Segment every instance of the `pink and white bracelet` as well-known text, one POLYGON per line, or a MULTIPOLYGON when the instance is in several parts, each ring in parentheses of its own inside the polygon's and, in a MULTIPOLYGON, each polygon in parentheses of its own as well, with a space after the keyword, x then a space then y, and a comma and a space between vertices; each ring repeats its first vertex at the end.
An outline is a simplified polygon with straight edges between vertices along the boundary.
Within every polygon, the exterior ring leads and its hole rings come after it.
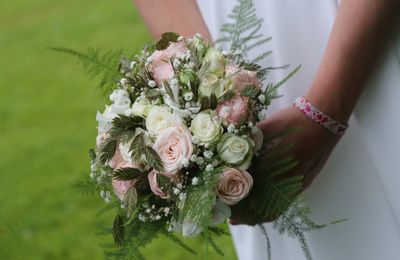
POLYGON ((308 101, 305 97, 302 96, 297 98, 293 104, 296 107, 309 118, 317 123, 318 123, 335 134, 339 135, 343 135, 348 127, 347 125, 342 124, 328 116, 322 112, 316 107, 308 101))

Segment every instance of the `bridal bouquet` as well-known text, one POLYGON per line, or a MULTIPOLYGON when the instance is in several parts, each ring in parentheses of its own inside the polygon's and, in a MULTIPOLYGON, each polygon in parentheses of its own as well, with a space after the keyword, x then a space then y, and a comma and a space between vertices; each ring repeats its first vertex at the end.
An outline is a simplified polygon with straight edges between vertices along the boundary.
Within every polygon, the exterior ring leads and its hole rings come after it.
MULTIPOLYGON (((302 177, 285 177, 284 173, 297 163, 292 159, 279 157, 282 153, 275 147, 266 145, 278 136, 265 136, 256 124, 263 119, 271 100, 278 97, 277 89, 296 72, 298 67, 280 82, 264 84, 268 73, 275 68, 264 68, 255 62, 267 56, 269 52, 263 53, 253 61, 246 59, 247 51, 270 40, 257 34, 262 22, 256 16, 252 1, 241 0, 230 16, 234 21, 223 26, 222 30, 227 35, 218 42, 231 46, 225 49, 215 48, 198 34, 191 38, 185 38, 175 33, 165 33, 157 43, 145 46, 141 52, 129 58, 121 58, 120 52, 111 52, 101 55, 97 50, 89 49, 86 54, 67 49, 55 49, 77 55, 90 74, 103 74, 102 85, 110 87, 109 101, 104 111, 97 113, 98 133, 95 149, 90 152, 92 160, 90 177, 78 184, 83 189, 96 191, 109 207, 117 211, 113 228, 107 231, 112 233, 118 250, 106 253, 112 257, 131 257, 137 259, 145 258, 139 250, 159 235, 164 235, 191 252, 195 252, 173 233, 181 233, 183 237, 201 235, 218 253, 222 253, 212 239, 226 232, 217 226, 233 215, 254 226, 268 219, 276 219, 274 225, 281 232, 298 238, 307 258, 312 258, 303 232, 323 227, 309 220, 309 210, 303 206, 297 195, 302 188, 302 177)), ((268 251, 271 247, 265 229, 259 225, 266 237, 268 251)))

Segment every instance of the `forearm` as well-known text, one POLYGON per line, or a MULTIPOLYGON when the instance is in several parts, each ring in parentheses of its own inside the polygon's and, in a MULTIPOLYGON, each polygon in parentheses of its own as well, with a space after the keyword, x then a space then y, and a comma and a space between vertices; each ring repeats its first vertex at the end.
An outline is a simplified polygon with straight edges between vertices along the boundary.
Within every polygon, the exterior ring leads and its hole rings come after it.
POLYGON ((368 79, 379 59, 393 33, 400 16, 400 1, 396 0, 342 0, 335 21, 321 64, 314 80, 307 94, 308 99, 323 111, 337 120, 343 122, 347 122, 365 86, 368 79))
POLYGON ((197 33, 201 33, 204 38, 211 40, 210 34, 202 17, 199 9, 195 0, 133 0, 153 36, 156 38, 160 37, 163 32, 176 32, 186 37, 190 37, 197 33))

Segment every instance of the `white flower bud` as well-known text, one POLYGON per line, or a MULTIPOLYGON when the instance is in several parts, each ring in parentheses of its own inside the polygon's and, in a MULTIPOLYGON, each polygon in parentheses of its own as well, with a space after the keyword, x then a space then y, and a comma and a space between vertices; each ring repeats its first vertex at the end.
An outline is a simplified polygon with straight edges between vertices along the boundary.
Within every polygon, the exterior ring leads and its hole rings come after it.
POLYGON ((210 171, 214 170, 214 166, 212 164, 208 164, 206 167, 206 171, 210 171))
POLYGON ((195 177, 192 179, 192 185, 194 185, 194 186, 198 184, 199 182, 199 178, 195 177))

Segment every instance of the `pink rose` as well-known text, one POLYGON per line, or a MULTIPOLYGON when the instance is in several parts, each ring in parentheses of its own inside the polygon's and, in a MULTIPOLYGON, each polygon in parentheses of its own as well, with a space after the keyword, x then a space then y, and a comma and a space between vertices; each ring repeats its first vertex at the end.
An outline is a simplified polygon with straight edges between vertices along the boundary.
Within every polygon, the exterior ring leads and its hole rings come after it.
POLYGON ((153 170, 148 174, 148 178, 150 186, 151 191, 157 196, 158 196, 164 199, 168 197, 168 194, 162 190, 159 186, 157 182, 157 173, 153 170))
POLYGON ((226 168, 220 175, 219 182, 217 186, 218 196, 222 201, 229 205, 234 205, 247 196, 252 187, 253 183, 253 178, 248 172, 239 170, 234 168, 226 168))
POLYGON ((238 126, 244 123, 245 123, 249 116, 248 101, 248 97, 244 97, 236 96, 219 104, 216 110, 219 116, 224 120, 226 124, 233 124, 236 126, 238 126))
POLYGON ((181 42, 172 42, 166 49, 162 50, 157 50, 147 59, 151 62, 150 69, 157 84, 161 84, 165 80, 171 79, 174 74, 174 71, 170 61, 172 57, 182 58, 187 50, 186 46, 184 42, 180 41, 181 42))
POLYGON ((115 169, 119 165, 124 164, 122 163, 126 162, 122 156, 119 146, 117 146, 117 148, 113 157, 108 163, 110 167, 115 169))
POLYGON ((183 125, 178 124, 178 125, 173 126, 165 129, 160 132, 152 148, 158 153, 162 160, 164 165, 164 175, 172 179, 176 179, 178 171, 184 166, 188 164, 193 151, 192 137, 188 129, 183 125))
MULTIPOLYGON (((130 187, 134 186, 134 180, 126 181, 122 181, 114 179, 112 179, 112 186, 117 197, 122 201, 124 198, 130 187)), ((115 169, 124 168, 135 168, 135 165, 131 162, 125 161, 121 161, 116 165, 115 169)))
POLYGON ((261 83, 257 77, 257 73, 255 71, 251 71, 243 69, 238 69, 240 68, 236 65, 228 65, 225 71, 227 75, 235 73, 236 74, 232 77, 231 82, 230 88, 239 94, 245 87, 250 86, 259 86, 261 89, 261 83))

